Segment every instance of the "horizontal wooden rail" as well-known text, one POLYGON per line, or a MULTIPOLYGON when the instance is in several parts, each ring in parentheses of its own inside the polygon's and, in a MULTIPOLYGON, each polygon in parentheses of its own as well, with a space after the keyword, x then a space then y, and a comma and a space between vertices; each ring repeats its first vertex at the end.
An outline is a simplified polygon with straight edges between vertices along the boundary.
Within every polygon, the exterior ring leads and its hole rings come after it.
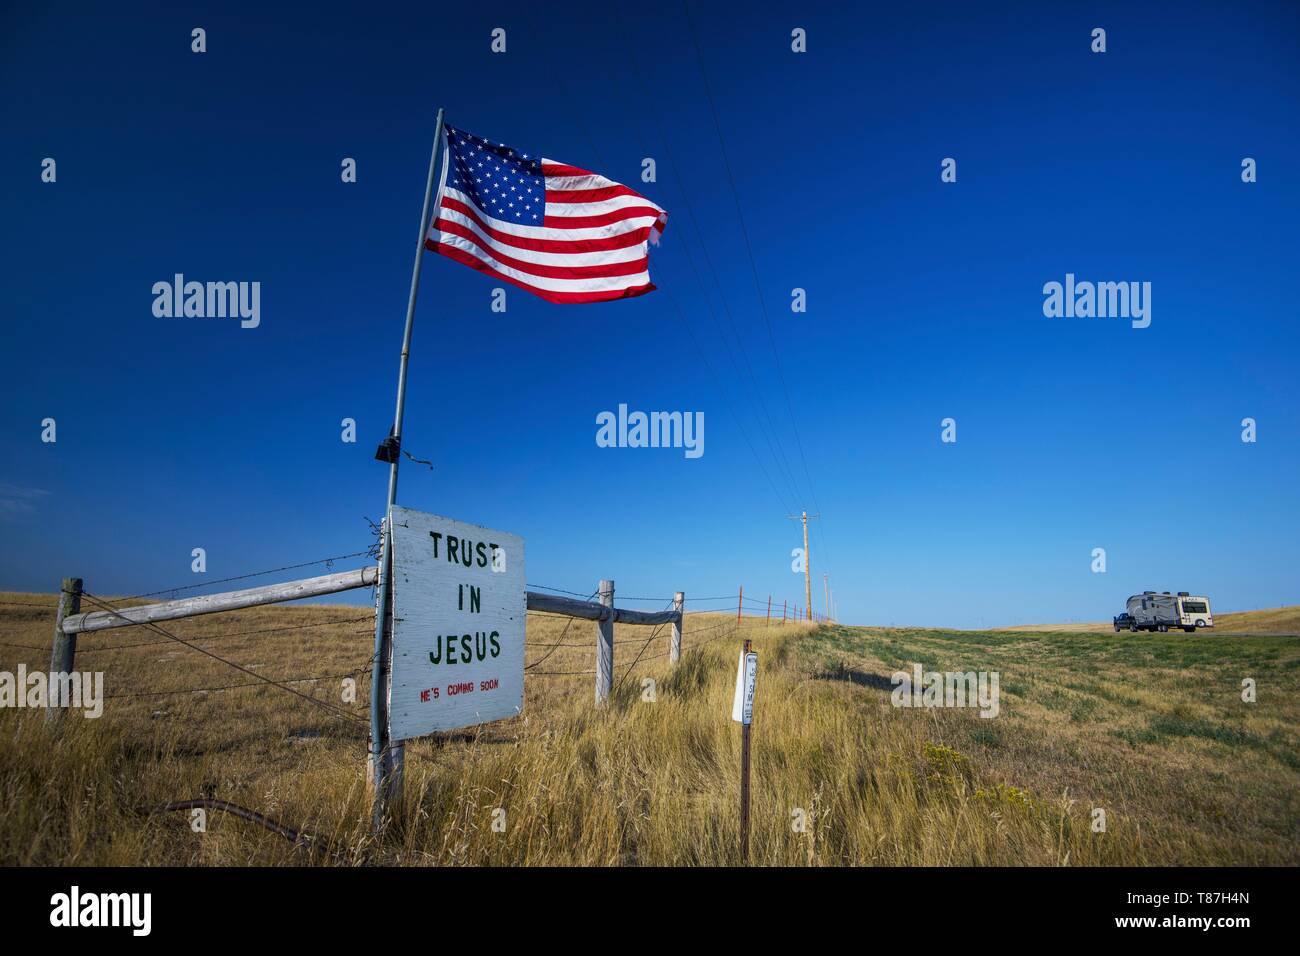
POLYGON ((590 620, 607 620, 611 612, 615 623, 651 625, 680 622, 682 612, 676 608, 659 611, 642 611, 623 608, 610 608, 600 603, 580 600, 567 597, 528 591, 527 596, 527 610, 553 613, 590 620))
MULTIPOLYGON (((371 586, 375 583, 377 568, 372 566, 351 571, 254 588, 126 608, 114 611, 98 610, 69 616, 62 622, 62 633, 67 634, 85 633, 132 625, 165 621, 313 597, 371 586)), ((678 609, 644 611, 622 608, 609 608, 597 602, 590 602, 557 595, 527 592, 527 610, 555 613, 590 620, 608 620, 611 613, 613 621, 626 624, 655 625, 681 622, 682 611, 678 609)))
POLYGON ((62 623, 63 634, 84 633, 137 624, 157 622, 295 600, 372 586, 376 582, 377 566, 368 566, 361 569, 243 590, 195 597, 110 611, 101 610, 69 616, 62 623))

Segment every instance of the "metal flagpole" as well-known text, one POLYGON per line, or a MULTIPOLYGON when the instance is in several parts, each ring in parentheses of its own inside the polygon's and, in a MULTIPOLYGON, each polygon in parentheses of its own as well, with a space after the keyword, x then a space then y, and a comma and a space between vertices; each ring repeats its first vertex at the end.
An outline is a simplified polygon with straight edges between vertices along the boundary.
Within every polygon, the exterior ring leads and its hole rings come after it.
POLYGON ((400 792, 400 758, 388 739, 386 706, 391 648, 392 550, 391 509, 395 503, 400 454, 409 354, 439 149, 442 137, 444 110, 437 111, 435 133, 429 167, 411 280, 400 361, 394 424, 390 435, 380 446, 375 458, 391 463, 379 571, 379 593, 377 606, 371 694, 371 741, 370 766, 374 788, 372 823, 377 832, 384 822, 389 791, 400 792))

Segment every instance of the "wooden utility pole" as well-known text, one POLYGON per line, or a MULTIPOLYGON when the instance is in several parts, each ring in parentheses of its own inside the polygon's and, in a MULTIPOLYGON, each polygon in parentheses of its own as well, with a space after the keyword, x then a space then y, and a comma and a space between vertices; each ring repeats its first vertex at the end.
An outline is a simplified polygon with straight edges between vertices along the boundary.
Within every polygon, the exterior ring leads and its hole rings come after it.
POLYGON ((786 622, 787 618, 788 606, 788 601, 783 601, 782 616, 782 627, 786 622))
POLYGON ((741 623, 741 616, 743 612, 743 585, 741 585, 739 591, 738 608, 737 621, 738 627, 741 623))
POLYGON ((803 548, 805 568, 805 584, 806 610, 811 613, 811 563, 808 536, 808 522, 810 518, 815 519, 821 517, 818 515, 809 516, 805 510, 799 515, 787 515, 791 519, 798 519, 802 521, 803 539, 803 548))
POLYGON ((771 610, 771 596, 770 594, 767 603, 766 622, 765 626, 770 626, 771 610))

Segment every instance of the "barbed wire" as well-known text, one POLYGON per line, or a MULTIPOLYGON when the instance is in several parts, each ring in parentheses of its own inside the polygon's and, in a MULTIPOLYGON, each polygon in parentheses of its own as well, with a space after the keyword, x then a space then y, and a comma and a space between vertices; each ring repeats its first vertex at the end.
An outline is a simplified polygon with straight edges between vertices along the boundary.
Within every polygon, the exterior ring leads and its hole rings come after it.
POLYGON ((579 592, 562 589, 531 583, 527 583, 525 588, 542 590, 565 594, 581 598, 585 600, 591 600, 597 592, 585 595, 579 592))
MULTIPOLYGON (((365 722, 344 709, 301 692, 286 685, 355 677, 372 672, 373 654, 362 669, 346 673, 313 677, 274 679, 257 673, 191 642, 201 640, 205 643, 240 637, 370 621, 371 614, 266 628, 259 628, 186 640, 150 621, 129 621, 105 598, 83 591, 81 596, 94 605, 118 617, 128 626, 143 626, 160 635, 162 640, 78 649, 82 654, 156 646, 174 643, 198 652, 255 679, 250 681, 186 689, 109 695, 109 699, 150 698, 214 692, 267 685, 281 689, 321 707, 331 714, 359 723, 365 722)), ((557 641, 528 646, 547 649, 547 653, 524 668, 533 676, 582 676, 596 673, 595 669, 568 671, 539 671, 534 669, 551 657, 558 648, 594 648, 595 644, 568 642, 563 640, 576 618, 556 612, 532 611, 528 613, 566 617, 566 623, 557 641)), ((370 552, 355 552, 191 585, 149 592, 114 600, 125 601, 260 576, 365 555, 370 552)), ((619 689, 633 669, 643 663, 667 656, 671 650, 645 655, 668 622, 657 624, 647 639, 634 638, 615 640, 615 645, 642 644, 641 648, 630 663, 615 665, 623 671, 615 690, 619 689)), ((684 637, 689 638, 726 628, 730 630, 689 646, 683 653, 717 640, 739 629, 739 625, 727 620, 702 628, 688 627, 689 612, 683 619, 684 637)), ((548 586, 531 584, 526 587, 570 595, 591 602, 598 592, 586 594, 548 586)), ((57 610, 57 602, 45 604, 1 600, 0 604, 57 610)), ((670 608, 674 599, 618 595, 622 601, 664 601, 670 608)), ((721 614, 742 609, 742 605, 701 610, 696 614, 721 614)), ((0 641, 0 645, 39 652, 45 647, 0 641)), ((689 603, 734 600, 734 595, 690 599, 689 603)), ((761 599, 743 598, 744 603, 763 604, 761 599)))
MULTIPOLYGON (((322 627, 334 624, 356 623, 373 620, 373 613, 356 617, 270 628, 242 631, 202 638, 195 634, 194 639, 201 639, 208 643, 218 640, 261 634, 322 627)), ((167 640, 137 642, 128 644, 86 648, 78 647, 77 654, 118 650, 161 645, 171 643, 167 640)), ((133 622, 134 627, 146 622, 133 622)))
MULTIPOLYGON (((121 598, 103 598, 117 603, 240 580, 340 560, 351 557, 370 556, 367 551, 344 555, 231 577, 148 592, 121 598)), ((570 595, 589 601, 593 599, 597 592, 588 594, 529 583, 526 588, 570 595)), ((0 605, 23 606, 57 611, 58 601, 56 597, 52 603, 46 604, 31 602, 0 600, 0 605)), ((711 597, 688 597, 685 602, 687 608, 694 604, 737 599, 735 594, 711 597)), ((616 601, 671 602, 675 598, 630 596, 616 594, 616 601)), ((745 597, 744 602, 765 605, 765 599, 745 597)), ((542 613, 563 616, 562 612, 533 611, 529 613, 542 613)), ((705 612, 727 610, 724 608, 711 608, 705 612)))
MULTIPOLYGON (((146 626, 165 637, 199 652, 219 662, 272 686, 278 687, 285 691, 324 709, 337 716, 356 723, 368 723, 359 717, 340 707, 318 699, 272 679, 256 673, 250 669, 172 634, 155 623, 148 622, 146 626)), ((117 616, 127 620, 117 609, 112 607, 94 595, 83 591, 84 598, 117 616)))
POLYGON ((629 664, 613 690, 616 694, 631 671, 641 659, 645 651, 658 634, 664 625, 660 623, 652 632, 649 638, 647 639, 630 666, 629 664))
MULTIPOLYGON (((682 652, 683 656, 691 651, 695 650, 712 642, 730 636, 738 631, 739 627, 733 624, 732 629, 724 633, 716 635, 704 641, 699 642, 683 648, 682 652)), ((668 655, 671 651, 664 651, 645 657, 643 657, 629 665, 618 665, 627 667, 624 677, 639 663, 657 659, 668 655)), ((683 643, 688 635, 683 634, 683 643)), ((729 624, 733 622, 725 622, 729 624)), ((698 634, 702 632, 694 632, 698 634)))
MULTIPOLYGON (((151 692, 144 692, 106 695, 105 699, 122 699, 145 698, 204 693, 265 685, 264 680, 224 685, 151 692)), ((284 684, 316 682, 353 677, 357 677, 371 672, 371 668, 368 663, 364 668, 341 674, 302 678, 284 678, 279 681, 284 684)))
POLYGON ((369 556, 369 549, 347 554, 333 556, 295 564, 218 579, 153 591, 115 599, 120 602, 180 592, 208 586, 253 578, 290 570, 294 570, 319 564, 331 565, 333 562, 355 557, 369 556))
POLYGON ((683 654, 696 650, 708 644, 720 639, 734 635, 740 628, 738 628, 714 636, 704 641, 697 643, 691 645, 683 651, 683 654))
POLYGON ((723 627, 737 627, 734 621, 728 620, 711 626, 703 628, 698 628, 683 632, 683 640, 687 637, 704 633, 708 633, 723 627))
MULTIPOLYGON (((524 670, 528 671, 546 660, 555 653, 556 648, 560 644, 556 644, 540 658, 532 663, 525 666, 524 670)), ((569 617, 560 635, 561 642, 575 618, 569 617)), ((594 591, 588 596, 577 595, 589 601, 599 592, 594 591)), ((539 675, 543 673, 538 671, 539 675)))
POLYGON ((551 617, 558 617, 571 620, 576 618, 574 615, 563 612, 534 609, 531 609, 526 612, 531 615, 541 615, 551 617))

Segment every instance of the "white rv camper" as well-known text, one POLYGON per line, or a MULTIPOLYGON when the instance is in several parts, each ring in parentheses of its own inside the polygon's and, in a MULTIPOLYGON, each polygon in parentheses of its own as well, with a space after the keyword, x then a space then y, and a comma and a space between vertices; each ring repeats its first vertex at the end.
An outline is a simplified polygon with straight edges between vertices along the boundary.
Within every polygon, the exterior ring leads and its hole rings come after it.
POLYGON ((1208 597, 1191 595, 1187 592, 1178 592, 1175 596, 1169 592, 1146 591, 1139 595, 1130 596, 1126 604, 1126 612, 1113 619, 1115 632, 1126 629, 1133 632, 1144 630, 1166 632, 1172 627, 1180 627, 1187 632, 1193 632, 1199 628, 1213 627, 1213 620, 1208 597))

